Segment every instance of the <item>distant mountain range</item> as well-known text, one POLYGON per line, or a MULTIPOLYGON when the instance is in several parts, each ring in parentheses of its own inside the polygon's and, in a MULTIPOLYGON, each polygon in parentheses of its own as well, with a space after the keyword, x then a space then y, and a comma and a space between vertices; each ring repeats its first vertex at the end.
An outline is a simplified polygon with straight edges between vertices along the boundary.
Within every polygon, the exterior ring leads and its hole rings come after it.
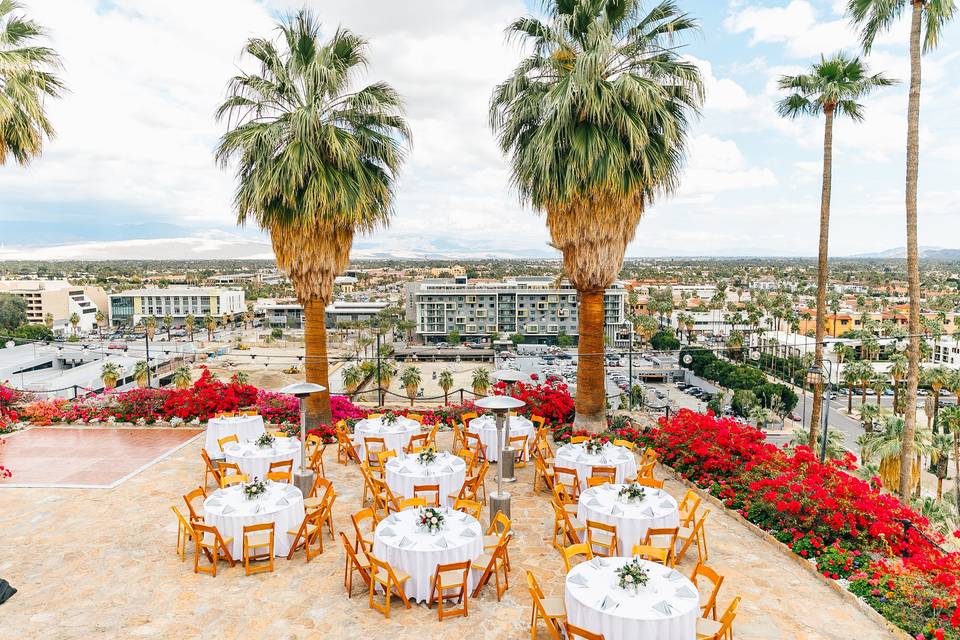
MULTIPOLYGON (((940 247, 918 246, 919 256, 922 259, 937 260, 956 260, 960 259, 960 249, 949 249, 940 247)), ((906 258, 906 247, 897 247, 887 250, 878 252, 853 255, 847 257, 851 258, 874 259, 902 259, 906 258)))

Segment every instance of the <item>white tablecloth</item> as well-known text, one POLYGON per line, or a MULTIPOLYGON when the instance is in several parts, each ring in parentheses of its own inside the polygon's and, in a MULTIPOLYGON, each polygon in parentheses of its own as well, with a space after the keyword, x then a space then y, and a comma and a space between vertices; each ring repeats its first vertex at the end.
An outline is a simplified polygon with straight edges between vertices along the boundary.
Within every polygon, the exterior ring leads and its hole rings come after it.
POLYGON ((268 483, 268 491, 254 500, 247 500, 240 484, 213 492, 203 503, 203 512, 205 523, 216 527, 224 538, 233 537, 231 552, 235 560, 242 560, 243 538, 243 526, 248 525, 275 522, 274 556, 284 556, 288 554, 294 536, 288 535, 287 530, 297 530, 301 525, 305 512, 302 493, 294 486, 283 483, 268 483))
POLYGON ((228 418, 215 418, 208 421, 205 439, 205 449, 211 457, 219 457, 221 451, 217 440, 234 434, 242 441, 257 438, 265 432, 264 424, 262 416, 255 416, 240 416, 228 418))
MULTIPOLYGON (((497 440, 496 422, 493 415, 484 415, 470 421, 468 427, 469 431, 478 434, 485 448, 487 459, 491 461, 496 461, 499 455, 497 440)), ((509 437, 522 436, 527 436, 527 446, 531 444, 535 432, 532 422, 523 416, 509 416, 509 437)), ((504 429, 504 446, 508 446, 506 429, 504 429)))
POLYGON ((354 431, 355 436, 354 440, 359 445, 358 450, 361 457, 365 457, 364 437, 371 437, 384 438, 387 450, 394 450, 399 454, 408 444, 411 436, 421 432, 421 425, 417 421, 399 416, 394 424, 384 424, 382 418, 368 419, 361 420, 356 423, 354 431))
MULTIPOLYGON (((411 576, 405 587, 407 596, 418 601, 425 601, 429 599, 432 581, 437 565, 476 559, 483 551, 483 531, 479 522, 471 516, 444 508, 446 516, 443 530, 435 535, 420 530, 415 523, 419 509, 407 509, 381 521, 375 530, 373 552, 375 556, 411 576), (445 549, 440 543, 441 538, 447 543, 445 549)), ((468 585, 471 590, 479 576, 472 571, 468 575, 468 585)))
POLYGON ((632 452, 625 448, 609 444, 598 454, 587 454, 582 444, 568 444, 559 448, 555 455, 555 467, 576 468, 582 489, 585 489, 587 485, 586 480, 592 475, 592 466, 616 466, 616 482, 621 483, 630 478, 635 478, 637 471, 636 461, 632 452))
POLYGON ((602 634, 606 640, 696 640, 696 621, 699 614, 699 599, 696 588, 688 579, 678 572, 662 565, 646 561, 639 561, 648 570, 649 582, 635 595, 619 588, 615 571, 631 558, 594 559, 577 565, 567 574, 565 590, 565 604, 569 622, 592 632, 602 634), (665 601, 669 607, 669 613, 658 611, 665 601), (604 610, 602 604, 606 598, 610 607, 604 610), (587 585, 580 587, 578 581, 587 585))
MULTIPOLYGON (((580 495, 578 507, 578 518, 583 522, 590 520, 612 525, 617 528, 620 555, 629 555, 634 544, 640 544, 649 528, 670 528, 679 526, 679 514, 677 502, 665 491, 644 487, 645 495, 642 501, 635 503, 621 502, 618 498, 618 492, 624 485, 605 484, 583 491, 580 495)), ((666 545, 668 541, 655 540, 654 543, 666 545)), ((582 537, 586 540, 585 531, 582 537)))
POLYGON ((417 454, 406 456, 400 453, 398 458, 393 458, 386 464, 386 481, 392 492, 399 497, 412 498, 414 485, 439 484, 441 505, 452 506, 453 501, 448 496, 457 494, 465 480, 466 464, 464 460, 447 452, 438 452, 435 461, 428 465, 421 465, 417 460, 417 454))
POLYGON ((299 440, 294 438, 276 438, 273 447, 262 448, 250 442, 231 443, 226 446, 225 453, 226 461, 238 464, 242 472, 248 475, 250 480, 259 479, 264 479, 272 462, 287 460, 294 460, 293 472, 299 470, 301 457, 299 440))

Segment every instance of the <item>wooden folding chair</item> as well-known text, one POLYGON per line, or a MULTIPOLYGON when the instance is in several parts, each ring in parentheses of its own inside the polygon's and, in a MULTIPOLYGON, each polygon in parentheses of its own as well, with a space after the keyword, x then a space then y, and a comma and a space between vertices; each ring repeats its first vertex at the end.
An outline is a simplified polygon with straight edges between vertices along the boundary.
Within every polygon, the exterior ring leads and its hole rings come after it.
POLYGON ((486 461, 488 460, 486 448, 479 435, 468 431, 464 432, 464 437, 468 448, 475 453, 478 461, 486 461))
POLYGON ((335 432, 338 446, 337 453, 337 461, 342 464, 346 464, 351 461, 362 465, 362 461, 357 451, 357 445, 351 440, 345 425, 342 429, 338 428, 335 432))
POLYGON ((416 485, 416 483, 413 487, 412 497, 419 497, 425 500, 426 506, 435 507, 440 507, 440 488, 439 484, 432 484, 416 485))
POLYGON ((355 551, 359 552, 361 547, 368 551, 372 551, 373 539, 373 534, 378 522, 377 515, 373 508, 364 508, 351 515, 351 519, 356 533, 356 539, 354 547, 355 551), (361 525, 370 519, 369 533, 365 534, 361 525))
POLYGON ((294 463, 293 459, 287 459, 285 460, 280 460, 271 462, 268 468, 268 472, 287 472, 292 475, 294 463))
POLYGON ((553 482, 553 478, 552 471, 548 469, 542 454, 539 448, 535 447, 532 452, 531 456, 534 463, 534 470, 533 489, 536 494, 539 490, 539 483, 548 490, 552 490, 553 482))
POLYGON ((567 640, 575 640, 580 637, 584 640, 605 640, 604 636, 571 624, 566 620, 564 624, 567 640))
POLYGON ((194 569, 195 573, 206 573, 216 577, 218 561, 222 558, 230 563, 230 567, 235 566, 235 561, 232 556, 229 545, 234 538, 223 538, 217 528, 200 522, 196 522, 192 524, 195 533, 195 555, 194 569), (211 563, 211 567, 201 567, 200 562, 201 551, 211 563))
POLYGON ((203 522, 204 518, 200 515, 199 510, 194 508, 193 501, 199 498, 206 499, 207 495, 205 490, 203 487, 199 487, 184 495, 183 498, 188 509, 190 523, 203 522))
POLYGON ((519 435, 515 436, 511 436, 508 441, 508 445, 516 451, 515 458, 515 468, 522 468, 526 466, 528 459, 528 450, 527 443, 528 437, 525 435, 519 435))
POLYGON ((323 462, 323 455, 327 446, 318 435, 312 434, 307 437, 307 447, 306 451, 307 463, 308 468, 312 469, 318 476, 325 477, 325 470, 323 462))
POLYGON ((540 415, 532 414, 530 417, 530 421, 538 432, 546 427, 546 418, 540 415))
POLYGON ((345 558, 344 585, 349 599, 352 595, 353 573, 358 571, 365 584, 369 587, 371 579, 370 576, 370 566, 368 561, 357 556, 356 552, 350 544, 348 539, 342 531, 339 532, 345 552, 345 558))
POLYGON ((264 523, 243 526, 243 562, 246 575, 262 572, 272 572, 274 568, 274 544, 275 522, 264 523), (251 562, 265 560, 266 565, 258 566, 251 566, 251 562))
POLYGON ((434 424, 428 433, 427 441, 429 446, 432 446, 436 451, 438 447, 437 442, 437 436, 440 426, 440 422, 434 424))
POLYGON ((413 434, 404 448, 404 453, 411 454, 417 453, 430 445, 429 437, 428 433, 413 434))
POLYGON ((606 557, 613 557, 619 555, 618 550, 618 545, 617 528, 613 525, 588 519, 586 522, 587 543, 590 547, 592 552, 595 556, 606 557))
POLYGON ((396 450, 385 450, 376 452, 377 465, 371 465, 371 469, 382 479, 385 479, 385 466, 388 460, 397 456, 396 450))
POLYGON ((471 568, 471 561, 467 561, 437 565, 432 582, 430 597, 428 603, 428 607, 437 601, 438 607, 438 618, 441 623, 444 618, 459 615, 468 616, 468 574, 471 568), (457 608, 444 610, 444 601, 455 597, 461 606, 457 608), (446 593, 452 589, 457 589, 451 594, 446 593))
POLYGON ((208 486, 210 476, 212 476, 217 487, 220 483, 220 472, 217 466, 213 462, 208 453, 204 448, 201 448, 201 457, 204 463, 205 467, 203 482, 204 489, 208 486))
POLYGON ((700 607, 702 617, 717 620, 717 609, 716 602, 719 591, 724 580, 724 576, 720 575, 713 569, 699 561, 690 577, 691 582, 693 583, 700 595, 700 607), (707 594, 700 590, 700 578, 704 578, 710 585, 710 589, 707 594))
POLYGON ((670 554, 668 549, 661 547, 649 545, 637 544, 632 547, 631 554, 645 560, 659 563, 665 566, 670 566, 670 554))
MULTIPOLYGON (((511 519, 500 511, 497 511, 484 536, 484 551, 491 552, 496 548, 511 531, 511 519)), ((510 566, 508 551, 505 549, 504 556, 508 571, 510 566)))
POLYGON ((680 526, 692 526, 692 522, 701 503, 701 498, 692 489, 688 489, 681 500, 678 506, 680 517, 680 526))
POLYGON ((594 555, 589 544, 584 542, 570 545, 559 548, 567 574, 572 568, 571 560, 582 555, 584 561, 593 559, 594 555))
POLYGON ((292 484, 292 476, 291 472, 287 471, 269 471, 266 475, 265 480, 281 483, 292 484))
POLYGON ((465 426, 455 421, 452 424, 452 442, 451 451, 455 453, 463 449, 467 449, 469 448, 464 435, 466 430, 465 426))
POLYGON ((542 619, 547 627, 551 640, 563 640, 562 626, 566 618, 564 599, 560 597, 546 597, 535 576, 531 571, 527 570, 526 574, 528 586, 532 601, 531 622, 531 638, 536 639, 538 621, 542 619))
POLYGON ((638 466, 637 477, 639 479, 643 478, 654 479, 655 477, 654 473, 655 463, 653 460, 648 462, 642 463, 638 466))
POLYGON ((308 494, 303 500, 305 509, 309 511, 317 509, 322 505, 327 493, 332 489, 332 482, 324 477, 318 475, 315 479, 308 494))
POLYGON ((496 548, 492 554, 483 554, 473 561, 471 568, 482 572, 471 597, 477 598, 481 590, 489 581, 494 576, 498 603, 501 599, 503 594, 509 587, 509 582, 506 558, 506 549, 512 535, 508 533, 496 548), (503 577, 503 583, 500 582, 501 572, 503 577))
POLYGON ((171 506, 171 510, 177 515, 178 523, 177 544, 176 549, 181 561, 185 560, 187 541, 191 541, 196 542, 196 535, 190 523, 175 506, 171 506))
POLYGON ((679 533, 679 527, 673 527, 671 528, 648 528, 644 538, 641 543, 643 545, 663 548, 668 551, 668 566, 674 567, 676 563, 676 544, 679 533))
POLYGON ((453 509, 470 515, 478 520, 480 519, 482 510, 482 504, 474 500, 458 498, 454 500, 453 509))
POLYGON ((295 552, 303 547, 307 564, 315 557, 323 553, 323 544, 322 529, 319 510, 305 513, 300 526, 296 529, 287 531, 288 535, 294 536, 293 542, 287 555, 287 559, 291 560, 295 552))
POLYGON ((591 466, 591 478, 606 478, 611 483, 616 483, 616 467, 612 466, 591 466))
POLYGON ((705 526, 705 521, 711 510, 705 509, 700 517, 696 518, 692 527, 681 527, 679 531, 678 540, 680 544, 680 548, 676 554, 676 562, 680 563, 692 544, 696 544, 699 562, 706 562, 708 558, 708 553, 705 526))
POLYGON ((613 445, 625 448, 631 451, 635 451, 635 444, 630 441, 622 439, 613 439, 613 445))
POLYGON ((480 461, 478 470, 476 475, 475 490, 476 497, 480 500, 482 504, 487 504, 487 498, 485 486, 485 479, 490 467, 490 463, 484 459, 480 461))
POLYGON ((658 480, 654 478, 637 476, 636 483, 641 486, 650 488, 659 489, 663 489, 664 485, 665 484, 663 480, 658 480))
POLYGON ((239 443, 239 439, 236 434, 232 434, 221 438, 217 439, 218 445, 220 449, 221 453, 223 453, 226 445, 230 443, 239 443))
POLYGON ((390 616, 391 595, 399 596, 407 609, 412 608, 403 587, 410 576, 402 571, 395 571, 389 563, 380 560, 371 553, 366 553, 371 569, 371 580, 369 594, 369 606, 383 613, 388 620, 390 616), (382 607, 375 603, 374 596, 377 586, 381 587, 385 594, 385 603, 382 607))
POLYGON ((364 460, 370 469, 382 477, 384 471, 379 466, 379 459, 377 454, 387 450, 384 438, 377 437, 363 436, 364 460))
POLYGON ((697 636, 697 640, 726 640, 732 637, 732 624, 736 616, 741 597, 736 596, 721 617, 719 622, 717 621, 705 618, 698 618, 696 632, 697 636))
POLYGON ((562 485, 574 501, 578 499, 580 491, 580 481, 578 471, 574 468, 570 468, 553 466, 554 481, 554 485, 562 485))

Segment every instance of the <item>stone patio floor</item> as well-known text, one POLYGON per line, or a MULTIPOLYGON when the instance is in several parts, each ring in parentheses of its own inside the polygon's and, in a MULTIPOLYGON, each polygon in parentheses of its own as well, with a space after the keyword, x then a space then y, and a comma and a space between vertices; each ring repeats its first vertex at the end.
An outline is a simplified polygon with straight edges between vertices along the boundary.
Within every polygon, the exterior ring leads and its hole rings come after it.
MULTIPOLYGON (((499 604, 491 584, 479 599, 470 601, 470 616, 438 622, 435 610, 416 605, 408 612, 395 599, 390 621, 368 608, 367 594, 355 585, 353 599, 347 599, 342 585, 344 554, 339 541, 325 540, 325 553, 307 565, 300 553, 291 561, 277 559, 275 572, 246 577, 242 568, 223 565, 216 578, 192 573, 192 557, 182 564, 175 553, 176 523, 170 504, 184 510, 182 495, 203 481, 199 438, 113 489, 53 489, 0 487, 0 522, 4 553, 0 554, 0 575, 20 591, 0 609, 0 638, 218 638, 388 638, 395 640, 458 637, 485 640, 529 637, 530 600, 523 573, 532 569, 550 595, 562 595, 563 561, 550 544, 551 511, 546 493, 532 495, 532 466, 518 471, 514 492, 511 586, 499 604)), ((807 572, 770 549, 736 520, 714 509, 708 521, 709 563, 726 577, 719 599, 721 611, 736 594, 744 596, 734 628, 737 640, 875 640, 895 637, 807 572)), ((349 514, 358 509, 361 492, 360 474, 354 466, 337 465, 333 446, 325 457, 327 475, 336 487, 335 525, 353 538, 349 514)), ((684 492, 682 485, 668 479, 667 489, 678 498, 684 492)), ((679 568, 688 575, 696 562, 695 552, 679 568)), ((449 434, 441 434, 440 446, 449 445, 449 434)), ((541 623, 539 638, 548 637, 541 623)))

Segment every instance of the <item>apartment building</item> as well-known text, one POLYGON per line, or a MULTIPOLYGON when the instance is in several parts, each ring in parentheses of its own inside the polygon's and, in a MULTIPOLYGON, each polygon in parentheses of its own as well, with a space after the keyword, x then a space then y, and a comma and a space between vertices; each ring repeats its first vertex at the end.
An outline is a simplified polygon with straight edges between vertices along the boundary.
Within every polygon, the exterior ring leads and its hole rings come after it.
MULTIPOLYGON (((262 316, 266 325, 273 327, 300 329, 304 328, 304 317, 302 305, 293 298, 287 299, 260 299, 254 305, 254 313, 258 316, 262 316)), ((336 301, 325 308, 325 327, 332 330, 345 323, 368 322, 374 319, 378 313, 389 306, 387 302, 360 302, 336 301)))
POLYGON ((110 309, 109 320, 111 326, 132 326, 137 324, 146 316, 153 316, 160 320, 167 315, 173 316, 173 326, 183 326, 186 316, 191 315, 199 319, 208 314, 220 318, 225 314, 237 318, 246 311, 244 290, 237 289, 180 287, 130 290, 110 295, 110 309))
POLYGON ((68 319, 75 313, 80 317, 79 331, 86 332, 96 328, 96 314, 98 310, 106 314, 108 307, 107 293, 101 287, 86 285, 75 285, 63 280, 1 280, 0 285, 0 292, 12 294, 22 298, 26 301, 27 323, 43 325, 48 314, 52 315, 54 322, 54 328, 60 331, 73 331, 68 319))
MULTIPOLYGON (((404 303, 407 320, 415 323, 417 336, 427 343, 445 341, 449 332, 456 331, 464 338, 486 338, 494 334, 521 334, 526 342, 546 344, 555 343, 559 335, 565 334, 576 339, 578 332, 578 302, 576 290, 567 282, 557 283, 551 277, 520 277, 503 282, 471 282, 465 276, 449 279, 434 279, 407 283, 404 292, 404 303)), ((627 291, 619 282, 604 293, 606 332, 612 344, 626 343, 629 336, 629 324, 626 320, 626 305, 627 291)))

